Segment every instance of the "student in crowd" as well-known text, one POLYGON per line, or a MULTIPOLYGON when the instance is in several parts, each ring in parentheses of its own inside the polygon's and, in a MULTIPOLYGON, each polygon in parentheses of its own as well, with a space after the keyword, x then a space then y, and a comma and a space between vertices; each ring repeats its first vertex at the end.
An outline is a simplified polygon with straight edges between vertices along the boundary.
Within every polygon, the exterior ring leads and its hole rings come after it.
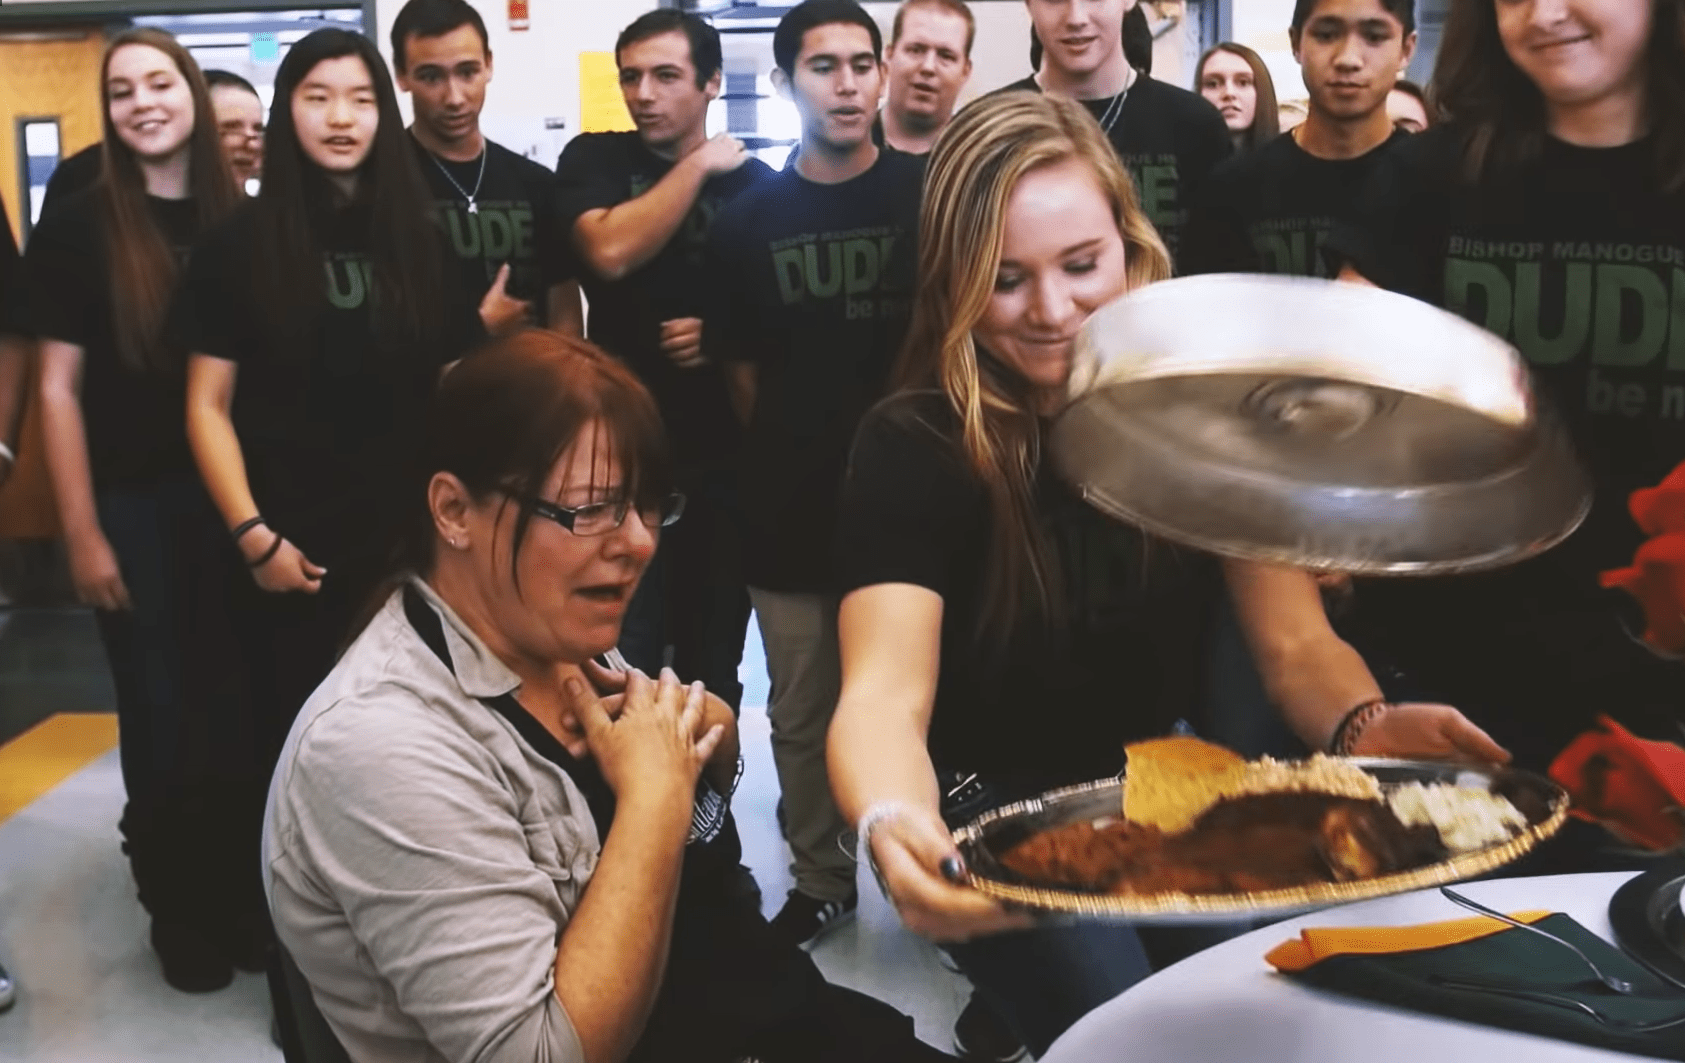
POLYGON ((141 902, 151 916, 151 940, 169 984, 188 993, 214 990, 232 981, 232 962, 223 927, 213 925, 192 855, 204 842, 183 837, 192 828, 181 805, 187 746, 185 644, 190 618, 187 600, 198 563, 192 546, 210 519, 182 426, 186 354, 165 327, 170 303, 196 235, 232 212, 239 197, 219 148, 216 122, 203 76, 185 49, 165 32, 141 28, 120 34, 108 47, 101 70, 103 180, 65 199, 36 228, 28 248, 29 315, 40 355, 39 392, 45 452, 78 598, 93 607, 113 677, 120 730, 120 758, 127 800, 121 827, 141 902))
POLYGON ((1328 276, 1321 248, 1337 224, 1348 219, 1366 182, 1390 144, 1407 135, 1395 129, 1387 110, 1388 94, 1413 55, 1416 42, 1414 0, 1296 0, 1288 35, 1310 100, 1307 121, 1258 150, 1227 161, 1214 172, 1193 209, 1182 264, 1184 272, 1257 272, 1281 275, 1328 276))
MULTIPOLYGON (((898 7, 892 26, 892 40, 885 54, 886 75, 883 105, 872 126, 871 137, 876 146, 925 157, 953 114, 957 100, 971 74, 971 49, 975 36, 975 18, 965 0, 907 0, 898 7)), ((801 149, 798 143, 787 158, 784 169, 793 169, 801 149)))
POLYGON ((727 804, 740 767, 734 715, 721 700, 663 670, 658 681, 621 671, 613 646, 634 585, 685 501, 674 493, 657 406, 624 365, 576 338, 528 329, 494 341, 444 380, 431 413, 418 476, 409 486, 396 585, 295 724, 274 779, 263 866, 278 931, 334 1032, 354 1059, 690 1063, 929 1063, 950 1058, 917 1042, 909 1019, 883 1004, 827 984, 803 950, 774 934, 753 899, 734 891, 737 847, 727 804))
POLYGON ((975 18, 965 0, 907 0, 897 9, 886 54, 886 100, 880 119, 883 132, 882 143, 895 150, 914 155, 926 156, 952 117, 959 94, 969 80, 972 70, 971 49, 975 38, 975 18))
POLYGON ((1170 276, 1169 258, 1092 114, 1067 99, 1002 93, 962 111, 932 157, 921 227, 920 288, 897 377, 903 388, 866 415, 854 444, 841 510, 843 693, 832 728, 829 760, 837 796, 906 925, 946 943, 964 971, 1038 1056, 1075 1019, 1148 973, 1146 959, 1131 927, 1041 928, 954 882, 964 873, 948 824, 1045 790, 1118 773, 1125 742, 1168 732, 1196 700, 1204 623, 1226 578, 1261 669, 1284 716, 1313 748, 1501 761, 1504 752, 1447 705, 1400 705, 1353 716, 1352 707, 1379 703, 1379 691, 1359 656, 1330 632, 1313 579, 1297 570, 1217 559, 1162 541, 1100 513, 1071 491, 1041 459, 1044 427, 1064 402, 1072 361, 1072 338, 1094 310, 1126 291, 1170 276))
POLYGON ((615 47, 621 85, 636 132, 583 134, 570 141, 557 163, 557 201, 582 263, 590 305, 589 334, 593 342, 622 359, 654 394, 672 443, 676 478, 688 501, 685 521, 664 535, 663 548, 645 575, 626 619, 620 647, 632 664, 653 675, 666 663, 687 679, 699 679, 736 710, 743 690, 737 676, 751 609, 742 571, 736 476, 742 429, 731 407, 721 364, 701 356, 707 274, 704 259, 709 229, 728 202, 773 172, 727 133, 709 138, 704 130, 708 106, 720 94, 722 53, 719 32, 699 16, 665 8, 642 15, 623 31, 615 47))
MULTIPOLYGON (((357 33, 323 28, 295 43, 280 65, 266 140, 264 181, 255 202, 199 242, 178 307, 188 351, 187 431, 197 465, 226 530, 219 551, 251 575, 234 581, 228 608, 252 702, 248 756, 251 815, 229 847, 249 867, 257 848, 258 809, 282 740, 300 706, 331 666, 338 647, 381 573, 405 473, 416 450, 422 412, 441 371, 482 335, 473 303, 451 296, 442 236, 430 220, 431 200, 402 126, 388 73, 373 44, 357 33)), ((252 875, 251 910, 264 913, 252 875)))
POLYGON ((1401 78, 1388 95, 1387 106, 1388 113, 1396 128, 1408 133, 1420 133, 1433 124, 1424 90, 1414 82, 1401 78))
MULTIPOLYGON (((1137 3, 1125 11, 1121 25, 1121 41, 1126 59, 1130 66, 1143 73, 1150 75, 1154 59, 1155 37, 1150 23, 1141 4, 1137 3)), ((1040 71, 1045 53, 1038 36, 1032 31, 1030 46, 1030 64, 1033 71, 1040 71)))
MULTIPOLYGON (((212 69, 204 71, 203 76, 211 91, 211 103, 216 119, 223 153, 233 171, 237 188, 250 192, 249 180, 261 178, 263 117, 261 102, 254 87, 243 78, 230 72, 212 69), (236 127, 243 133, 238 138, 234 134, 236 127)), ((103 146, 97 142, 60 161, 49 178, 42 204, 43 214, 74 193, 92 186, 102 171, 103 146)))
POLYGON ((825 736, 841 682, 836 637, 837 576, 832 562, 837 496, 850 440, 864 411, 881 396, 905 327, 913 285, 922 160, 875 146, 869 134, 883 83, 879 26, 854 0, 807 0, 786 13, 774 35, 775 82, 795 103, 802 122, 802 151, 795 166, 751 187, 723 210, 713 225, 708 272, 713 283, 704 317, 703 354, 725 366, 747 432, 742 463, 745 574, 760 625, 772 687, 769 715, 796 885, 773 925, 793 941, 808 941, 856 908, 854 861, 839 843, 848 830, 833 802, 825 765, 825 736))
POLYGON ((1195 82, 1199 92, 1219 110, 1230 132, 1236 152, 1241 153, 1262 146, 1280 133, 1276 96, 1272 78, 1262 58, 1252 48, 1233 42, 1224 42, 1210 48, 1201 58, 1196 68, 1195 82))
POLYGON ((229 164, 237 187, 248 193, 254 191, 262 175, 262 152, 265 121, 262 102, 254 86, 242 76, 221 70, 210 70, 205 73, 223 152, 229 164))
POLYGON ((1678 373, 1685 326, 1678 313, 1685 248, 1685 7, 1680 0, 1455 0, 1447 15, 1433 79, 1443 122, 1391 149, 1372 179, 1357 222, 1329 245, 1354 275, 1455 311, 1515 345, 1530 364, 1543 405, 1565 421, 1596 484, 1592 512, 1570 539, 1533 561, 1483 575, 1359 583, 1360 615, 1374 623, 1377 643, 1414 683, 1461 706, 1515 749, 1518 763, 1538 770, 1604 711, 1647 736, 1677 740, 1682 666, 1651 654, 1638 639, 1643 620, 1621 592, 1600 587, 1599 572, 1628 565, 1643 536, 1626 508, 1632 490, 1657 483, 1685 457, 1685 396, 1678 373))
POLYGON ((1197 189, 1214 166, 1233 151, 1229 129, 1215 107, 1192 92, 1155 80, 1130 61, 1123 44, 1123 22, 1140 0, 1025 0, 1044 59, 1037 73, 1002 89, 1047 92, 1079 100, 1094 114, 1140 188, 1143 207, 1175 257, 1182 226, 1197 189))
POLYGON ((419 165, 435 199, 438 218, 460 263, 457 272, 466 294, 477 304, 485 331, 494 334, 533 322, 580 336, 583 328, 579 291, 565 233, 554 208, 551 171, 484 137, 479 119, 494 71, 484 20, 467 0, 408 0, 392 25, 391 44, 399 87, 411 95, 415 119, 410 131, 419 165))

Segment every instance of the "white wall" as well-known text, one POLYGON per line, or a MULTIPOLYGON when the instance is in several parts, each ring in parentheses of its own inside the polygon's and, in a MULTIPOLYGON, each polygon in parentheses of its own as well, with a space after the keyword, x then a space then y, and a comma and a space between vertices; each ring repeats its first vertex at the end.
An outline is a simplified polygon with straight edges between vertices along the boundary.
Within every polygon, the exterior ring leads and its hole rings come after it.
MULTIPOLYGON (((481 123, 488 136, 511 149, 552 167, 565 141, 580 130, 579 52, 611 50, 620 31, 640 14, 659 5, 653 0, 530 0, 530 29, 510 31, 505 0, 471 0, 487 23, 494 60, 494 73, 481 123), (557 130, 546 129, 546 119, 561 119, 565 126, 557 130)), ((390 29, 404 0, 378 0, 376 35, 383 53, 390 63, 390 29)), ((408 116, 407 96, 399 94, 408 116)))
POLYGON ((1267 63, 1279 100, 1304 100, 1306 96, 1300 67, 1292 55, 1288 32, 1295 0, 1232 0, 1232 40, 1250 47, 1257 51, 1267 63))

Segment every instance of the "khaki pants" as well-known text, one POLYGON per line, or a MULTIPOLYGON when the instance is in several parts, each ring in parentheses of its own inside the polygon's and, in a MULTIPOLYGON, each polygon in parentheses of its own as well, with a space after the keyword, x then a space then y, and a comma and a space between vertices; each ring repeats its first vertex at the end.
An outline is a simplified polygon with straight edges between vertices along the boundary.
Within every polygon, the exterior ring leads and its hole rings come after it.
POLYGON ((799 892, 822 901, 844 900, 855 887, 854 859, 842 847, 850 830, 833 802, 826 763, 826 734, 840 694, 841 677, 837 625, 838 598, 828 595, 769 591, 751 587, 750 594, 762 635, 771 687, 769 711, 773 753, 783 799, 788 841, 793 856, 791 870, 799 892))

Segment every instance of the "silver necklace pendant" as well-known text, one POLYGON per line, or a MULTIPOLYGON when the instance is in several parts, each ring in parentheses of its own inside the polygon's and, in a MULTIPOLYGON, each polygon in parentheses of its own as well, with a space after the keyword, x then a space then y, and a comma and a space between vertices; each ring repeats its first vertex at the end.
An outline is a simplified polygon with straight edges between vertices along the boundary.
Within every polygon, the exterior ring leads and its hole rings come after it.
POLYGON ((466 210, 469 215, 477 215, 479 211, 477 203, 473 198, 469 198, 467 202, 466 210))

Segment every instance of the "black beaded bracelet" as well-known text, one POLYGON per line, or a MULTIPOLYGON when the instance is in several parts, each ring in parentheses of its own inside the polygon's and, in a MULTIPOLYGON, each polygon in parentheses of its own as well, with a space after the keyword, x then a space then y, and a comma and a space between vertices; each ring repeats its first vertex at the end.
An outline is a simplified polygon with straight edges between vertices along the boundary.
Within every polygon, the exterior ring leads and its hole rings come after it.
POLYGON ((1328 745, 1328 754, 1336 756, 1350 756, 1362 732, 1376 719, 1392 706, 1385 698, 1374 698, 1359 704, 1349 711, 1341 720, 1334 731, 1328 745))
POLYGON ((260 568, 273 558, 279 551, 285 539, 279 533, 275 533, 274 540, 266 552, 257 559, 247 562, 248 567, 252 569, 260 568))
POLYGON ((266 525, 265 517, 258 515, 243 522, 234 528, 230 533, 233 541, 237 543, 251 530, 259 526, 266 525))

